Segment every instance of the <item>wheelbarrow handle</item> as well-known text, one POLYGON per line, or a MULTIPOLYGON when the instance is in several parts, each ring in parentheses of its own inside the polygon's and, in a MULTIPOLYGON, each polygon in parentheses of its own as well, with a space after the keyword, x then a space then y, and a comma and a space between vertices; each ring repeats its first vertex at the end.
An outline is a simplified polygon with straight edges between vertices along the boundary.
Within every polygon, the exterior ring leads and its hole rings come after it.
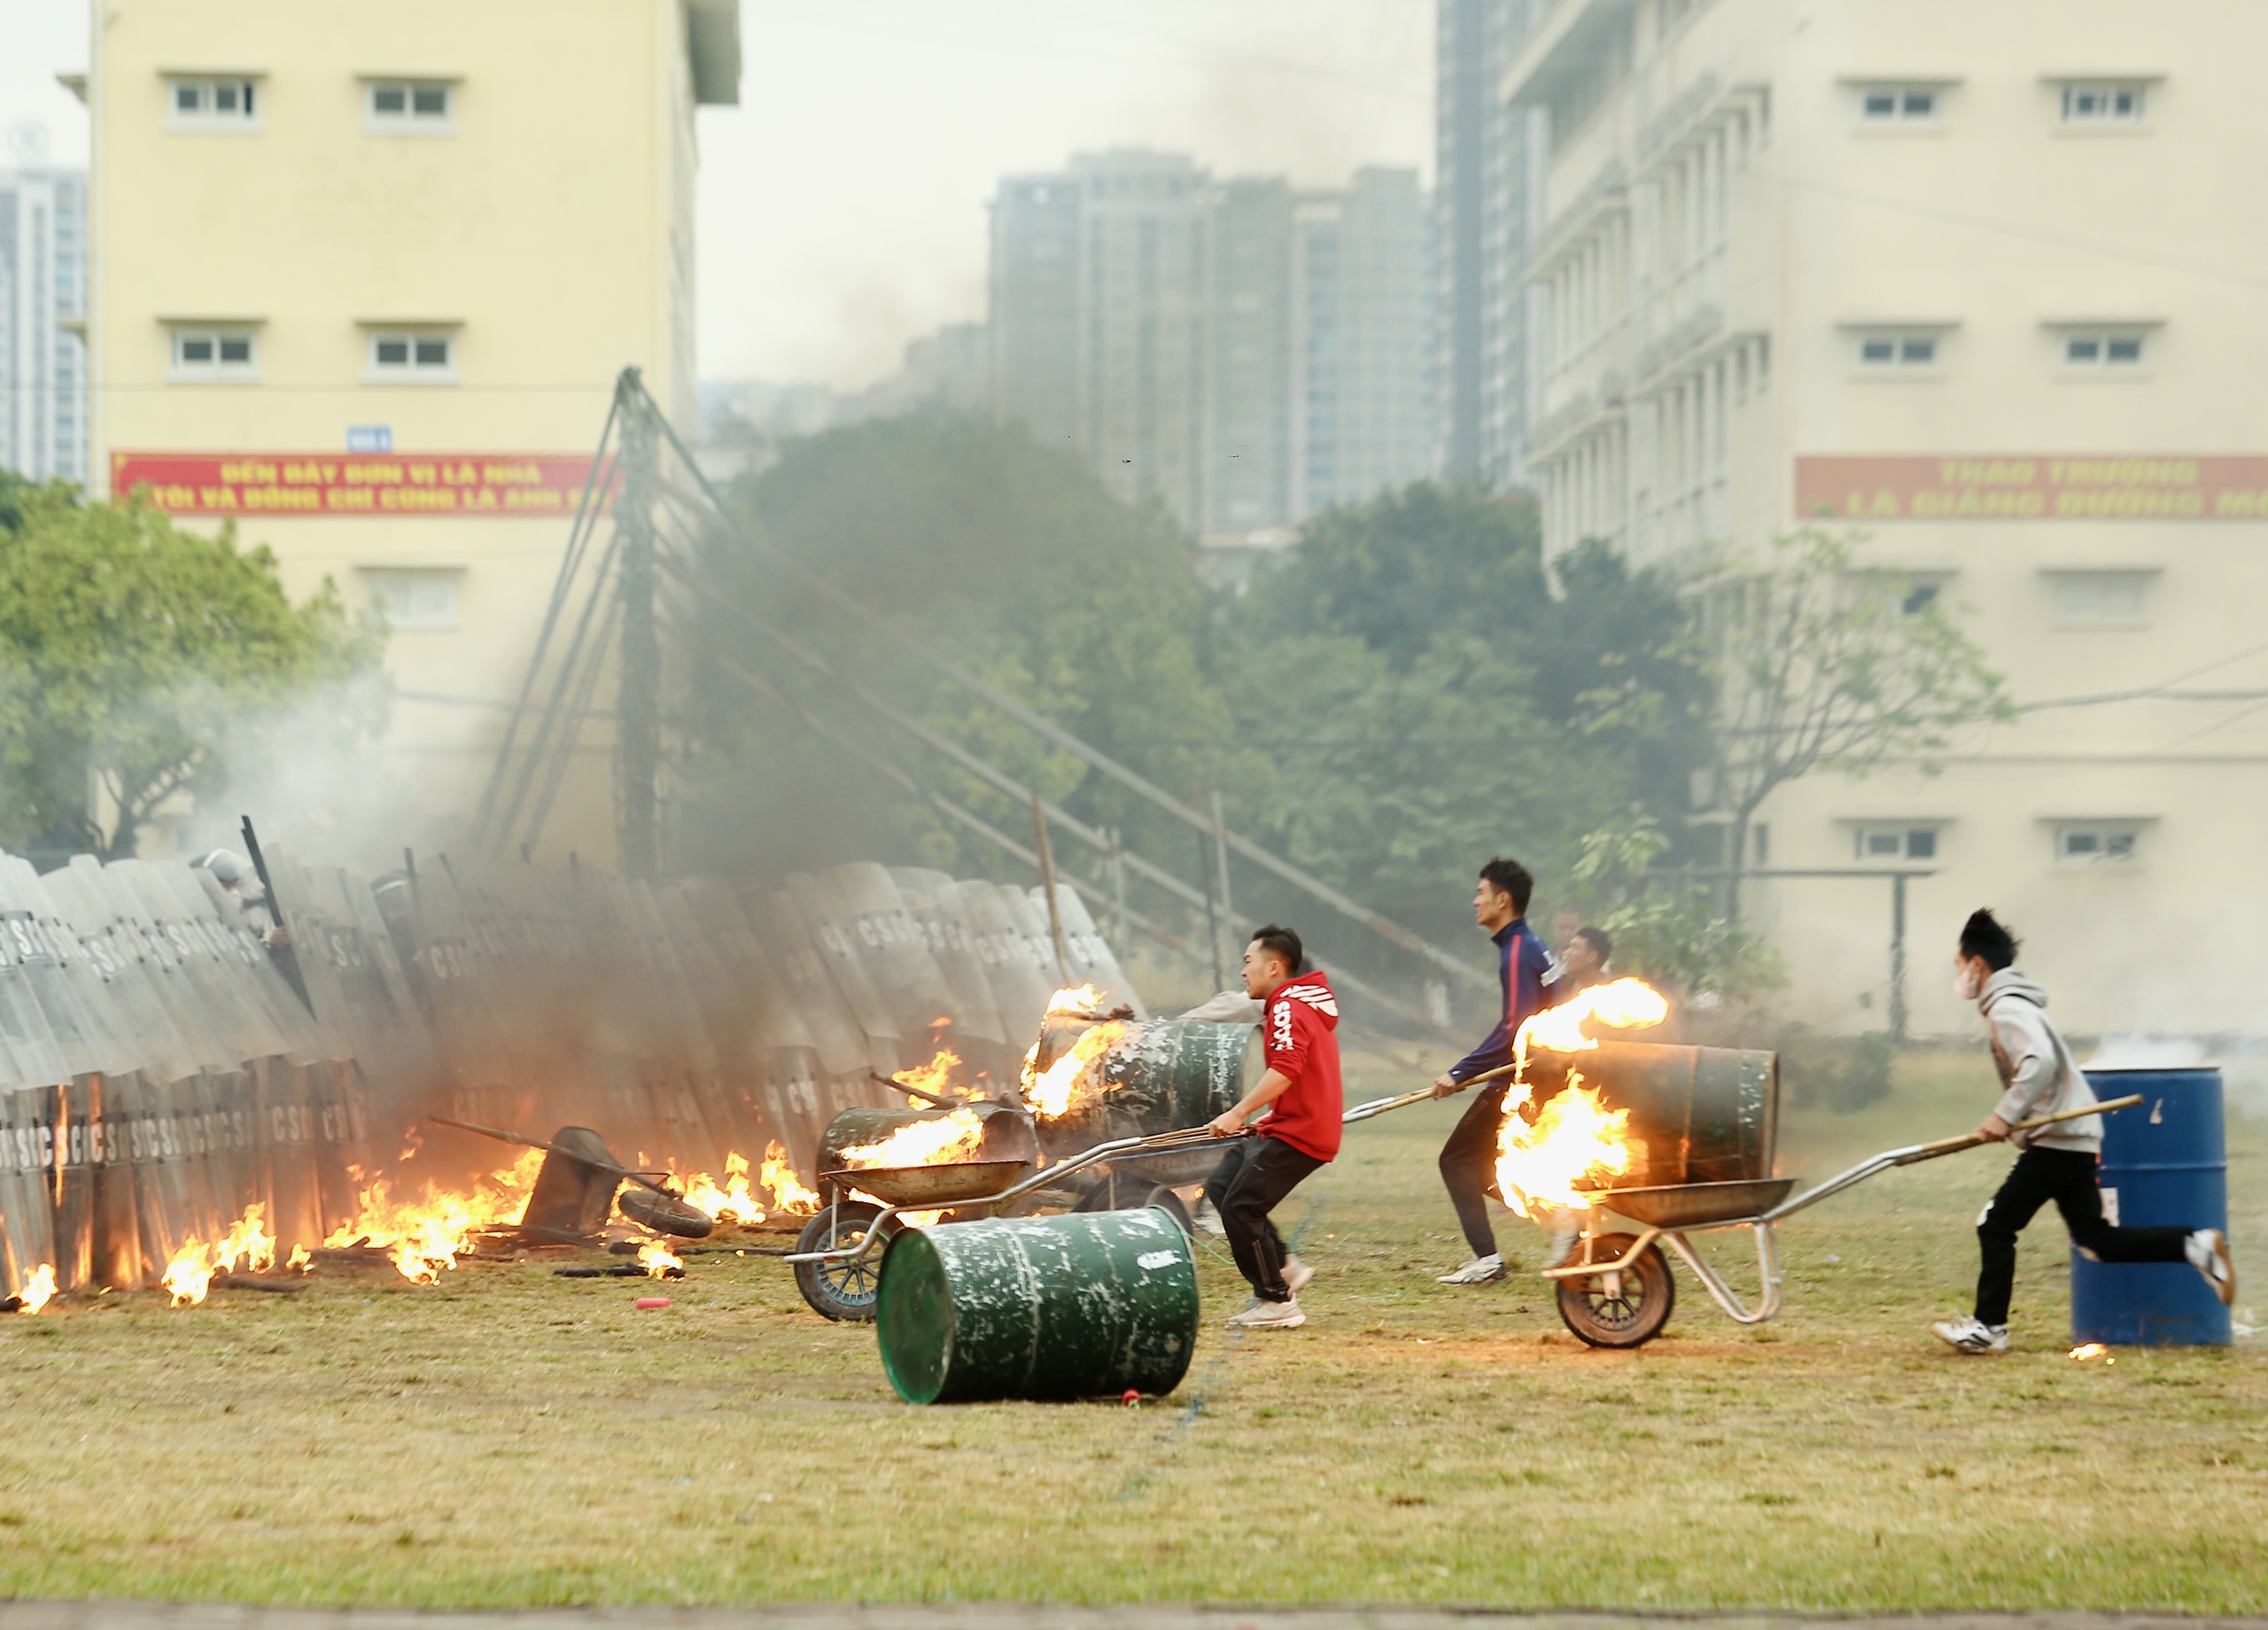
MULTIPOLYGON (((1768 1223, 1786 1218, 1885 1170, 1928 1160, 1981 1145, 1987 1140, 1974 1133, 1883 1152, 1816 1186, 1782 1203, 1759 1220, 1768 1223)), ((2053 1123, 2136 1106, 2143 1101, 2142 1095, 2135 1094, 2084 1107, 2027 1120, 2011 1127, 2010 1131, 2029 1130, 2053 1123)))
MULTIPOLYGON (((1353 1124, 1404 1107, 1432 1099, 1435 1097, 1434 1088, 1430 1086, 1395 1096, 1367 1101, 1346 1111, 1342 1116, 1342 1124, 1353 1124)), ((1516 1075, 1520 1067, 1515 1062, 1477 1075, 1459 1083, 1458 1090, 1498 1081, 1516 1075)))

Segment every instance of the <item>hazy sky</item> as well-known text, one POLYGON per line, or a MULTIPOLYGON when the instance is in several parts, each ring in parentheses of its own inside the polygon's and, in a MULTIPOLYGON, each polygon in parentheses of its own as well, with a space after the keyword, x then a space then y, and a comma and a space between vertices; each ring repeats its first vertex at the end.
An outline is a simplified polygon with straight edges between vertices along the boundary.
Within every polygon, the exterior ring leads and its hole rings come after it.
MULTIPOLYGON (((1001 173, 1052 168, 1074 150, 1130 144, 1190 151, 1217 172, 1282 172, 1305 185, 1335 185, 1361 163, 1418 166, 1430 178, 1433 0, 742 0, 742 105, 701 113, 701 366, 704 377, 814 378, 853 387, 894 368, 905 341, 944 322, 983 315, 986 201, 1001 173)), ((57 161, 85 161, 84 113, 51 76, 85 66, 84 0, 0 0, 0 136, 28 120, 47 125, 57 161)))

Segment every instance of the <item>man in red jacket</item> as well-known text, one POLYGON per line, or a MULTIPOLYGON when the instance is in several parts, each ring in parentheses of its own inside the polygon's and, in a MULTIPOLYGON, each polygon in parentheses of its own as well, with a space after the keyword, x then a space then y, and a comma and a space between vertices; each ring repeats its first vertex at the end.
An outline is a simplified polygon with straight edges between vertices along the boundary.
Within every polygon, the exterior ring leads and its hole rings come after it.
POLYGON ((1343 1102, 1335 1029, 1340 1013, 1326 975, 1304 966, 1303 946, 1295 932, 1271 925, 1256 930, 1244 953, 1243 974, 1247 994, 1264 1002, 1262 1027, 1266 1069, 1258 1083, 1239 1101, 1208 1124, 1215 1136, 1232 1137, 1262 1107, 1270 1111, 1254 1137, 1239 1142, 1206 1184, 1205 1192, 1220 1215, 1238 1267, 1253 1287, 1253 1300, 1228 1322, 1246 1328, 1289 1329, 1305 1323, 1295 1294, 1313 1277, 1313 1270, 1290 1256, 1269 1215, 1297 1184, 1335 1158, 1341 1142, 1343 1102))

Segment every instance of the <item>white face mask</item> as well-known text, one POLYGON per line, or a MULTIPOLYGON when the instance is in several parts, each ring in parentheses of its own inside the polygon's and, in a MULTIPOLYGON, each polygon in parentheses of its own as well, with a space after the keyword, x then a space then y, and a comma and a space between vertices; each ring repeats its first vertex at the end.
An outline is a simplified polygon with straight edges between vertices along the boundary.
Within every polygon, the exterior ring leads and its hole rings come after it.
POLYGON ((1963 1001, 1976 1001, 1981 994, 1982 982, 1973 963, 1963 963, 1959 966, 1953 984, 1953 990, 1958 998, 1963 1001))

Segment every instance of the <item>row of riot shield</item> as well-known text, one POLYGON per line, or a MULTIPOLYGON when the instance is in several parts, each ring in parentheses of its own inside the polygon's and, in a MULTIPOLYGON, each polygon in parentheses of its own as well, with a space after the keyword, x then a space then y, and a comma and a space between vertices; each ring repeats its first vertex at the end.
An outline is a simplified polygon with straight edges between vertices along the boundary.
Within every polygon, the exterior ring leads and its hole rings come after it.
POLYGON ((952 1051, 955 1084, 1009 1095, 1055 990, 1091 983, 1107 1003, 1139 1004, 1076 894, 1061 888, 1052 915, 1040 891, 864 863, 766 886, 704 876, 649 885, 600 873, 415 857, 376 879, 269 847, 269 901, 250 904, 206 869, 176 861, 77 859, 47 874, 0 854, 0 1275, 12 1292, 44 1263, 61 1289, 148 1285, 190 1240, 215 1241, 255 1203, 281 1254, 354 1233, 368 1185, 384 1176, 396 1193, 456 1191, 510 1160, 461 1122, 544 1138, 565 1125, 594 1128, 625 1164, 722 1177, 736 1156, 754 1170, 774 1143, 810 1182, 825 1125, 844 1107, 904 1104, 885 1078, 952 1051))
POLYGON ((215 1242, 257 1204, 268 1233, 311 1246, 356 1214, 353 1169, 369 1159, 361 1141, 362 1082, 353 1053, 323 1033, 267 944, 266 918, 247 918, 238 896, 178 860, 99 863, 86 856, 43 876, 17 857, 0 855, 0 1277, 12 1293, 45 1264, 59 1290, 149 1285, 189 1241, 215 1242))

